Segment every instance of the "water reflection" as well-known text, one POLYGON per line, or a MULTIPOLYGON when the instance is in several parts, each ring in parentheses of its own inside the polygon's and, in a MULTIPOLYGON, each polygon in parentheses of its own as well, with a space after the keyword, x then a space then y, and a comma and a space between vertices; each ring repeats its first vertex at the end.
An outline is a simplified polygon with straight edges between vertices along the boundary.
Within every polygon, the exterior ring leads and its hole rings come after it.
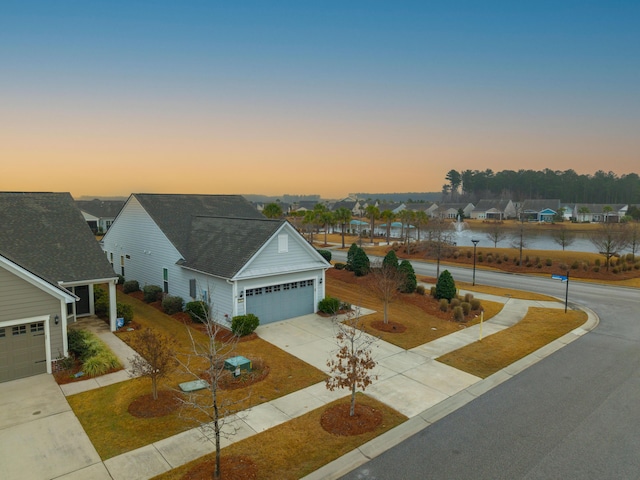
MULTIPOLYGON (((480 229, 468 227, 464 229, 456 230, 453 237, 453 241, 459 246, 473 246, 471 239, 479 239, 478 248, 485 247, 494 247, 493 241, 488 238, 487 233, 480 229)), ((526 248, 538 250, 562 250, 562 246, 555 242, 552 236, 549 232, 537 231, 533 229, 526 232, 526 248)), ((588 238, 588 234, 584 232, 574 232, 575 237, 573 243, 565 248, 566 250, 597 253, 597 250, 588 238)), ((497 248, 512 248, 516 231, 513 229, 504 229, 507 233, 507 237, 497 243, 497 248)))

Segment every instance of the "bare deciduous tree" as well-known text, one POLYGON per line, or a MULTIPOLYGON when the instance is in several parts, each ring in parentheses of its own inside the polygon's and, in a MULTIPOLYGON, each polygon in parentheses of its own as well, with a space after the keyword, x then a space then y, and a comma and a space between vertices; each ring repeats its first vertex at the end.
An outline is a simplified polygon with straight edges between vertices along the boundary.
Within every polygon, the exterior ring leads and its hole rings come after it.
POLYGON ((494 248, 497 248, 497 243, 507 238, 507 234, 502 223, 502 222, 495 221, 490 223, 487 232, 487 238, 494 244, 494 248))
POLYGON ((452 245, 453 231, 450 223, 441 218, 437 217, 429 222, 427 226, 428 237, 426 242, 427 254, 435 256, 437 263, 437 268, 436 277, 439 277, 440 273, 440 260, 445 253, 452 245))
POLYGON ((560 226, 558 230, 554 231, 552 234, 552 238, 554 242, 561 246, 563 251, 575 241, 575 235, 569 229, 564 226, 560 226))
POLYGON ((353 313, 349 314, 343 322, 334 319, 338 349, 334 357, 327 362, 329 369, 329 376, 326 380, 326 386, 328 390, 333 391, 338 388, 348 388, 351 392, 350 416, 355 416, 356 392, 358 388, 364 391, 373 381, 377 380, 377 375, 373 375, 369 372, 377 365, 371 355, 372 346, 378 339, 366 333, 360 321, 359 311, 357 310, 353 313))
POLYGON ((177 363, 175 357, 175 340, 149 328, 146 328, 135 335, 131 341, 131 346, 138 353, 129 359, 131 366, 131 376, 140 376, 150 378, 152 385, 152 395, 154 400, 158 400, 158 381, 165 377, 176 367, 177 363))
POLYGON ((610 258, 619 254, 629 243, 629 233, 625 224, 619 223, 602 223, 597 231, 593 232, 590 238, 591 242, 606 259, 606 270, 609 271, 610 258))
POLYGON ((223 336, 223 327, 215 321, 215 316, 210 305, 203 310, 207 312, 205 318, 200 319, 205 328, 206 336, 205 340, 196 338, 190 328, 188 331, 191 342, 191 352, 178 360, 183 371, 198 381, 204 378, 203 389, 193 392, 189 392, 187 398, 183 402, 182 416, 197 424, 204 436, 208 438, 213 437, 216 453, 215 467, 212 478, 219 479, 221 475, 220 465, 221 449, 221 438, 234 435, 236 431, 232 426, 224 432, 225 420, 232 414, 239 410, 232 407, 244 402, 246 398, 234 401, 220 396, 223 377, 231 373, 224 368, 225 360, 232 356, 239 338, 234 335, 223 336))
POLYGON ((367 279, 367 285, 369 289, 377 298, 383 302, 383 312, 384 324, 388 323, 388 306, 399 294, 406 281, 406 274, 395 266, 378 261, 370 270, 367 279))

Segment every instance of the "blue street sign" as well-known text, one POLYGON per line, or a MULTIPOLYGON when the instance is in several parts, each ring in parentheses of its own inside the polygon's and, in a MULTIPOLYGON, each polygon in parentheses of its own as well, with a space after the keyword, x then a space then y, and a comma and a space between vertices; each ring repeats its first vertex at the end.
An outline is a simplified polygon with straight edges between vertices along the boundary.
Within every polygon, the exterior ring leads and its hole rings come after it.
POLYGON ((568 279, 568 277, 563 275, 553 274, 552 273, 551 278, 557 280, 561 280, 562 282, 566 282, 568 279))

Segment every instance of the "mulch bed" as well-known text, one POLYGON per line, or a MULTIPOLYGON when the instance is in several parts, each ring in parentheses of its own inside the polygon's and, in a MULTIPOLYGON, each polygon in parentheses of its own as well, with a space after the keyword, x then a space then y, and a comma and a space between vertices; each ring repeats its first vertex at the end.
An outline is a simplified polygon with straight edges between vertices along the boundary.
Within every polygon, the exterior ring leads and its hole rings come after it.
MULTIPOLYGON (((90 378, 96 378, 86 375, 75 377, 75 374, 79 373, 82 369, 82 364, 78 359, 74 359, 72 368, 52 373, 54 378, 58 385, 73 383, 89 379, 90 378)), ((122 367, 108 370, 105 374, 113 373, 122 370, 122 367)))
POLYGON ((152 394, 142 395, 129 404, 128 411, 132 416, 139 418, 153 418, 165 416, 173 412, 179 408, 182 402, 179 393, 172 391, 164 390, 158 392, 158 399, 154 400, 152 394))
MULTIPOLYGON (((219 326, 218 331, 216 335, 216 339, 222 342, 235 341, 240 343, 257 339, 258 335, 254 332, 248 335, 236 338, 232 331, 223 326, 219 326)), ((172 318, 194 329, 206 334, 206 326, 201 323, 193 321, 188 313, 184 312, 179 312, 170 316, 173 317, 172 318)), ((162 311, 161 306, 157 306, 158 310, 162 311)), ((151 306, 156 306, 154 302, 151 306)))
MULTIPOLYGON (((220 462, 220 471, 222 480, 254 480, 258 478, 258 469, 254 462, 249 457, 243 456, 222 456, 220 462)), ((185 474, 181 480, 212 480, 215 467, 215 458, 200 463, 185 474)))
POLYGON ((350 416, 350 403, 336 405, 326 410, 321 417, 321 425, 325 431, 335 435, 346 436, 350 436, 357 435, 375 430, 382 422, 383 418, 382 412, 372 407, 356 403, 355 407, 354 416, 350 416))

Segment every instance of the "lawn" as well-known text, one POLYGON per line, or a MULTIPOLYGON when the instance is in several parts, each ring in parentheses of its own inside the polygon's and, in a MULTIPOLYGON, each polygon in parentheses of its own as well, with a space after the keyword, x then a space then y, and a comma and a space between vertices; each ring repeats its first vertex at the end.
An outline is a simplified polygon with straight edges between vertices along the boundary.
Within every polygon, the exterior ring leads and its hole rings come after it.
MULTIPOLYGON (((362 317, 361 321, 367 331, 383 340, 405 349, 410 349, 475 324, 480 321, 479 312, 475 312, 463 323, 453 321, 451 312, 444 313, 439 310, 437 301, 433 299, 428 295, 410 294, 402 294, 389 305, 389 320, 404 325, 406 330, 400 333, 386 332, 375 329, 371 324, 383 320, 383 303, 366 289, 366 277, 355 277, 353 273, 343 270, 329 269, 327 275, 326 294, 344 301, 376 311, 376 313, 362 317)), ((482 305, 484 309, 484 320, 488 320, 500 312, 504 304, 483 300, 482 305)))
POLYGON ((515 362, 545 345, 580 326, 586 321, 587 315, 584 311, 571 310, 566 313, 562 310, 531 307, 523 320, 511 327, 442 356, 436 359, 448 365, 476 376, 485 378, 515 362))
MULTIPOLYGON (((68 397, 69 402, 102 459, 106 459, 151 443, 191 428, 195 425, 180 417, 179 411, 157 418, 138 418, 128 413, 128 406, 134 399, 151 392, 150 380, 138 378, 68 397)), ((322 381, 326 378, 324 373, 261 339, 237 343, 235 353, 251 359, 262 359, 271 370, 265 379, 249 387, 221 392, 221 401, 229 400, 237 403, 233 408, 240 410, 277 398, 322 381)), ((134 321, 142 327, 152 327, 175 339, 181 351, 188 351, 190 343, 187 327, 175 319, 132 297, 118 292, 118 301, 132 305, 134 309, 134 321)), ((164 388, 175 389, 180 382, 194 380, 190 376, 176 372, 164 382, 164 388)), ((126 342, 135 332, 124 332, 119 334, 126 342)), ((202 339, 204 334, 192 329, 193 337, 202 339)))
MULTIPOLYGON (((258 473, 257 478, 264 480, 294 480, 303 477, 407 420, 407 418, 384 404, 362 394, 358 394, 356 402, 374 407, 383 413, 383 422, 374 431, 354 436, 339 436, 328 433, 320 426, 320 418, 323 412, 335 404, 347 402, 349 399, 342 399, 315 410, 275 427, 230 445, 222 450, 222 456, 238 455, 249 458, 256 465, 258 473)), ((155 478, 155 480, 180 480, 187 472, 203 462, 209 461, 215 455, 211 454, 172 470, 155 478)))

